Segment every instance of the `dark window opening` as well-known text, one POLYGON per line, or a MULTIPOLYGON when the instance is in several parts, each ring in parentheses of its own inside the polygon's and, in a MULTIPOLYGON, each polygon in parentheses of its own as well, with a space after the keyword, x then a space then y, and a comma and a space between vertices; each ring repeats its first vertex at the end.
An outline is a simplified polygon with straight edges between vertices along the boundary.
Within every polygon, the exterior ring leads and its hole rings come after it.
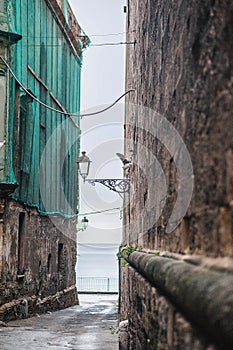
POLYGON ((59 243, 58 246, 58 261, 57 268, 57 272, 60 272, 62 270, 63 262, 63 243, 59 243))
POLYGON ((39 270, 39 274, 41 274, 42 270, 42 268, 41 259, 39 262, 39 267, 38 265, 39 270))
POLYGON ((19 215, 18 228, 18 275, 20 275, 24 274, 25 270, 25 213, 21 212, 19 215))
POLYGON ((47 266, 47 273, 50 274, 51 272, 51 256, 52 258, 51 254, 48 255, 47 266))
POLYGON ((144 193, 144 205, 145 207, 146 203, 148 196, 148 191, 146 188, 146 191, 144 193))

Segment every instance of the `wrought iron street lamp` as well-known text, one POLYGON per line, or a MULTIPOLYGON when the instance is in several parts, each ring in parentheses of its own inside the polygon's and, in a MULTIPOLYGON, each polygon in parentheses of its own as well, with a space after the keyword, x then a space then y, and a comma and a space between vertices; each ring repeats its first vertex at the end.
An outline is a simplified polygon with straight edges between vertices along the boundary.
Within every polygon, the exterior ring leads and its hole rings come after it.
POLYGON ((90 165, 91 161, 89 157, 86 156, 86 152, 82 152, 82 156, 79 157, 77 162, 80 175, 83 177, 84 181, 89 183, 94 186, 95 186, 96 183, 99 183, 103 185, 113 191, 118 193, 120 195, 129 192, 130 187, 130 183, 129 179, 87 179, 88 173, 89 175, 90 165))
POLYGON ((86 218, 86 217, 85 215, 81 221, 81 227, 76 230, 78 231, 83 231, 87 229, 89 220, 86 218))
POLYGON ((84 182, 89 173, 90 166, 91 160, 86 156, 86 152, 84 150, 82 153, 82 156, 79 157, 77 162, 80 174, 84 180, 84 182))

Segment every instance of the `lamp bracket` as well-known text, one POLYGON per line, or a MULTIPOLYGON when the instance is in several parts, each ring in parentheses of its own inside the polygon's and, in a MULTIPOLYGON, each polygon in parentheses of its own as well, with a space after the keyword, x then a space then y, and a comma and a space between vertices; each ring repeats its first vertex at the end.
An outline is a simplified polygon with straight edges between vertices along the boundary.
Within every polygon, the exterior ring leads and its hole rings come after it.
POLYGON ((95 186, 96 183, 99 183, 107 187, 111 190, 118 193, 119 194, 129 193, 130 185, 130 180, 128 179, 85 179, 85 182, 87 182, 94 186, 95 186))

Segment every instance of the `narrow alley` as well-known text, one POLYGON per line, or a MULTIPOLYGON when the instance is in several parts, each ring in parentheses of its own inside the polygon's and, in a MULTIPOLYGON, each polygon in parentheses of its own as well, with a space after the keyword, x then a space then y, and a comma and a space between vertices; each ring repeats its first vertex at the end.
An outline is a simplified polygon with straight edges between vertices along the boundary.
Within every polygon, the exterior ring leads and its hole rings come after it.
POLYGON ((1 350, 22 350, 53 349, 93 350, 97 349, 118 350, 117 317, 117 309, 118 295, 83 294, 79 295, 80 305, 51 313, 20 320, 9 322, 6 327, 0 327, 0 346, 1 350))
POLYGON ((0 350, 233 350, 233 110, 232 87, 233 80, 232 49, 233 0, 101 0, 0 0, 0 350))

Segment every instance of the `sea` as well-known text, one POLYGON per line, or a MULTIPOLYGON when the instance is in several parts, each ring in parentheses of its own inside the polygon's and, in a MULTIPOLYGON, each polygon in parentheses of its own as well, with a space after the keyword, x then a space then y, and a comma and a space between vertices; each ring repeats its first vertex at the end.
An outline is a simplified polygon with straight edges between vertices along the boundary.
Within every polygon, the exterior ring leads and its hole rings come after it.
POLYGON ((119 245, 113 244, 82 243, 78 243, 78 254, 76 270, 77 282, 77 287, 78 291, 83 292, 117 292, 118 290, 119 266, 119 262, 117 258, 117 253, 119 249, 119 245))

